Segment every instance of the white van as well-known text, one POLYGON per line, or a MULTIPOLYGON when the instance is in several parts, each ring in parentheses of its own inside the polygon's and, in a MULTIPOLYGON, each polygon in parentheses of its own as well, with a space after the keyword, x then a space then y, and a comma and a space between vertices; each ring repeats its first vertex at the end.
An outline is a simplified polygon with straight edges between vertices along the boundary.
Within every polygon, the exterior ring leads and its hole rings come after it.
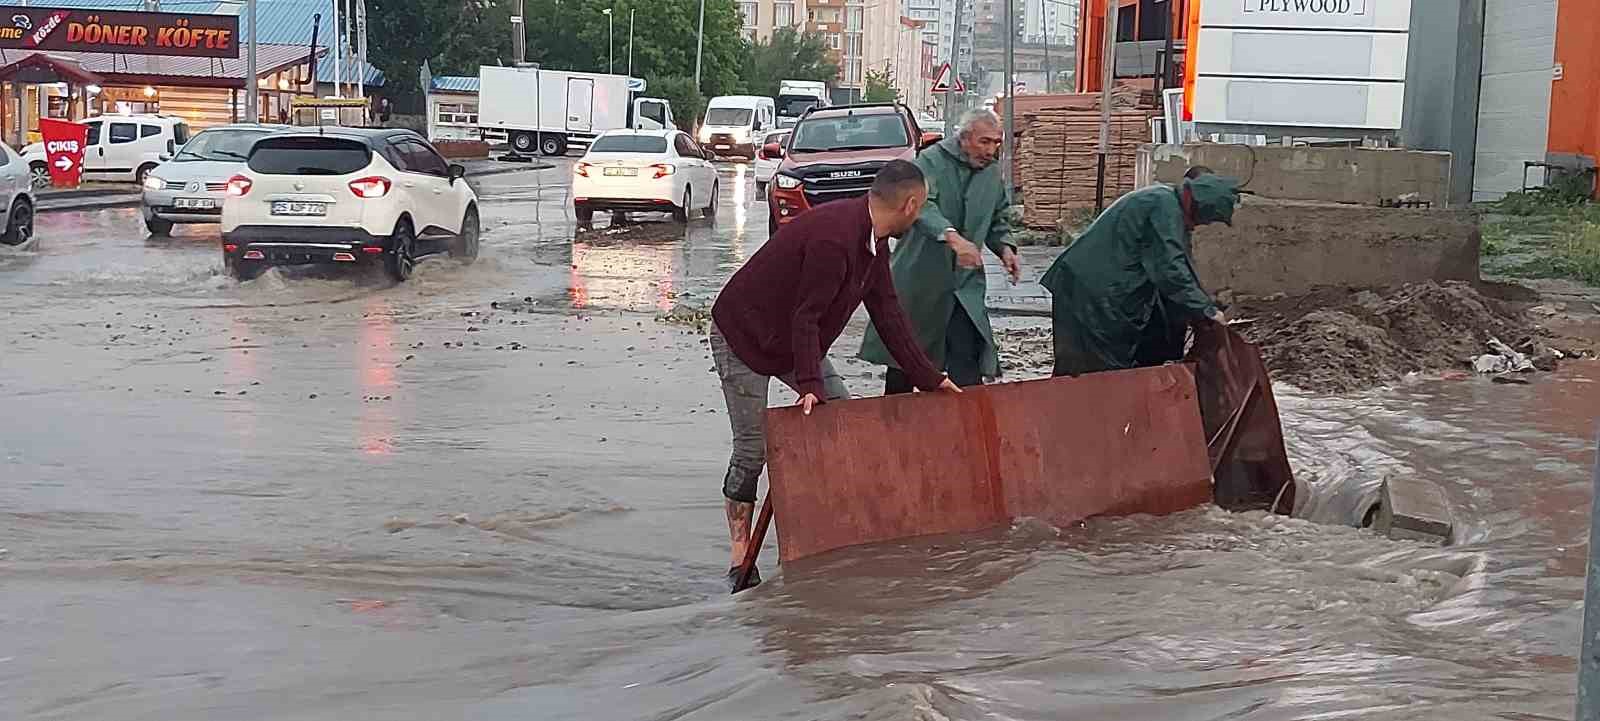
MULTIPOLYGON (((83 160, 82 179, 86 181, 143 182, 149 171, 175 156, 178 148, 189 141, 188 125, 181 118, 159 115, 105 115, 78 121, 88 127, 83 160)), ((35 187, 43 187, 50 183, 43 142, 25 146, 21 154, 30 167, 30 175, 35 187)))
POLYGON ((761 140, 769 131, 776 128, 776 111, 774 101, 770 98, 755 96, 720 96, 710 100, 699 135, 700 144, 718 156, 739 156, 754 161, 761 140))

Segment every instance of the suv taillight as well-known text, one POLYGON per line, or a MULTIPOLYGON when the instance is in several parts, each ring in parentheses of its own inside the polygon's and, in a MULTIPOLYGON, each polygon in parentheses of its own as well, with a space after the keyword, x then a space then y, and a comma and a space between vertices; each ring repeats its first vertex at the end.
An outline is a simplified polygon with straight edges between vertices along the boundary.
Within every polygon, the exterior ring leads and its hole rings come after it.
POLYGON ((253 185, 253 181, 248 177, 241 175, 236 175, 228 180, 226 188, 226 194, 235 197, 241 197, 247 194, 253 185))
POLYGON ((373 176, 352 181, 348 184, 351 190, 357 197, 367 199, 381 198, 386 195, 392 185, 390 180, 383 177, 373 176))

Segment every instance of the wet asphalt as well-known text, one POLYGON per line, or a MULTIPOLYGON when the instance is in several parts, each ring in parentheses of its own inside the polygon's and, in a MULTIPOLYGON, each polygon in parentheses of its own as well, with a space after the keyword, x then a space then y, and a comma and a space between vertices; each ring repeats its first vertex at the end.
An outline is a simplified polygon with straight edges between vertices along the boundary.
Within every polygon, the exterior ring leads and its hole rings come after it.
MULTIPOLYGON (((745 165, 725 165, 718 217, 677 225, 660 216, 627 229, 574 227, 566 164, 477 180, 486 231, 479 262, 423 261, 411 282, 396 286, 372 274, 294 269, 240 284, 223 275, 215 228, 182 228, 173 239, 146 238, 135 208, 45 214, 34 246, 0 251, 0 719, 168 719, 1327 718, 1562 718, 1570 712, 1584 562, 1596 366, 1580 363, 1529 388, 1419 380, 1339 399, 1278 392, 1296 472, 1309 489, 1299 520, 1200 509, 1162 519, 1105 519, 1066 530, 1025 523, 989 534, 851 551, 820 565, 772 570, 763 588, 729 599, 721 584, 727 544, 719 492, 729 434, 703 334, 662 315, 709 305, 724 279, 765 242, 765 214, 745 165), (1389 473, 1417 473, 1441 483, 1462 513, 1460 544, 1450 550, 1384 540, 1346 525, 1389 473)), ((878 393, 877 370, 851 360, 860 319, 832 354, 857 395, 878 393)), ((1039 305, 1037 285, 1008 289, 992 277, 996 304, 1039 305)), ((1027 278, 1038 277, 1051 252, 1029 250, 1027 278)))

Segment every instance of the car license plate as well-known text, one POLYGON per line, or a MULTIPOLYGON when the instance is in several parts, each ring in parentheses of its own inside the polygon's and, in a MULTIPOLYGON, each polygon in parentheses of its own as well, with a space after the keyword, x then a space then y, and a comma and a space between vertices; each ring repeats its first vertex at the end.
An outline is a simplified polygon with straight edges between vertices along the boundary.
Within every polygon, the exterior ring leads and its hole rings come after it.
POLYGON ((174 200, 174 207, 177 209, 185 209, 208 210, 216 208, 216 201, 211 198, 178 198, 174 200))
POLYGON ((722 150, 727 150, 731 149, 731 146, 726 144, 719 144, 715 146, 715 149, 722 150))
POLYGON ((609 167, 603 170, 603 174, 607 176, 636 176, 638 172, 637 168, 609 167))
POLYGON ((274 201, 271 206, 271 214, 286 216, 326 216, 326 203, 316 202, 282 201, 274 201))

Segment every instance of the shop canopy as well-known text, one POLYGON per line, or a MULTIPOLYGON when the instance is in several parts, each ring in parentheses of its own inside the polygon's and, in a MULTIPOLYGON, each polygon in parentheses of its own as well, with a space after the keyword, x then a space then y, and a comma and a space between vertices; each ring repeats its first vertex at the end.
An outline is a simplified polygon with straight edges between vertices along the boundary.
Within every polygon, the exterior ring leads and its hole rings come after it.
POLYGON ((44 53, 33 53, 0 68, 0 81, 29 84, 42 84, 65 83, 82 86, 103 84, 102 77, 83 68, 81 64, 74 59, 59 57, 44 53))
MULTIPOLYGON (((71 82, 81 84, 173 85, 195 87, 244 88, 246 84, 246 62, 244 58, 236 59, 113 54, 88 52, 72 52, 32 53, 24 57, 17 51, 0 50, 0 63, 12 62, 0 69, 2 73, 13 67, 30 67, 29 62, 48 62, 50 67, 71 67, 79 74, 96 78, 90 82, 65 78, 41 81, 18 78, 21 82, 71 82)), ((258 46, 257 61, 258 78, 307 62, 311 51, 307 46, 262 44, 258 46)), ((326 49, 318 48, 319 57, 326 49)))

